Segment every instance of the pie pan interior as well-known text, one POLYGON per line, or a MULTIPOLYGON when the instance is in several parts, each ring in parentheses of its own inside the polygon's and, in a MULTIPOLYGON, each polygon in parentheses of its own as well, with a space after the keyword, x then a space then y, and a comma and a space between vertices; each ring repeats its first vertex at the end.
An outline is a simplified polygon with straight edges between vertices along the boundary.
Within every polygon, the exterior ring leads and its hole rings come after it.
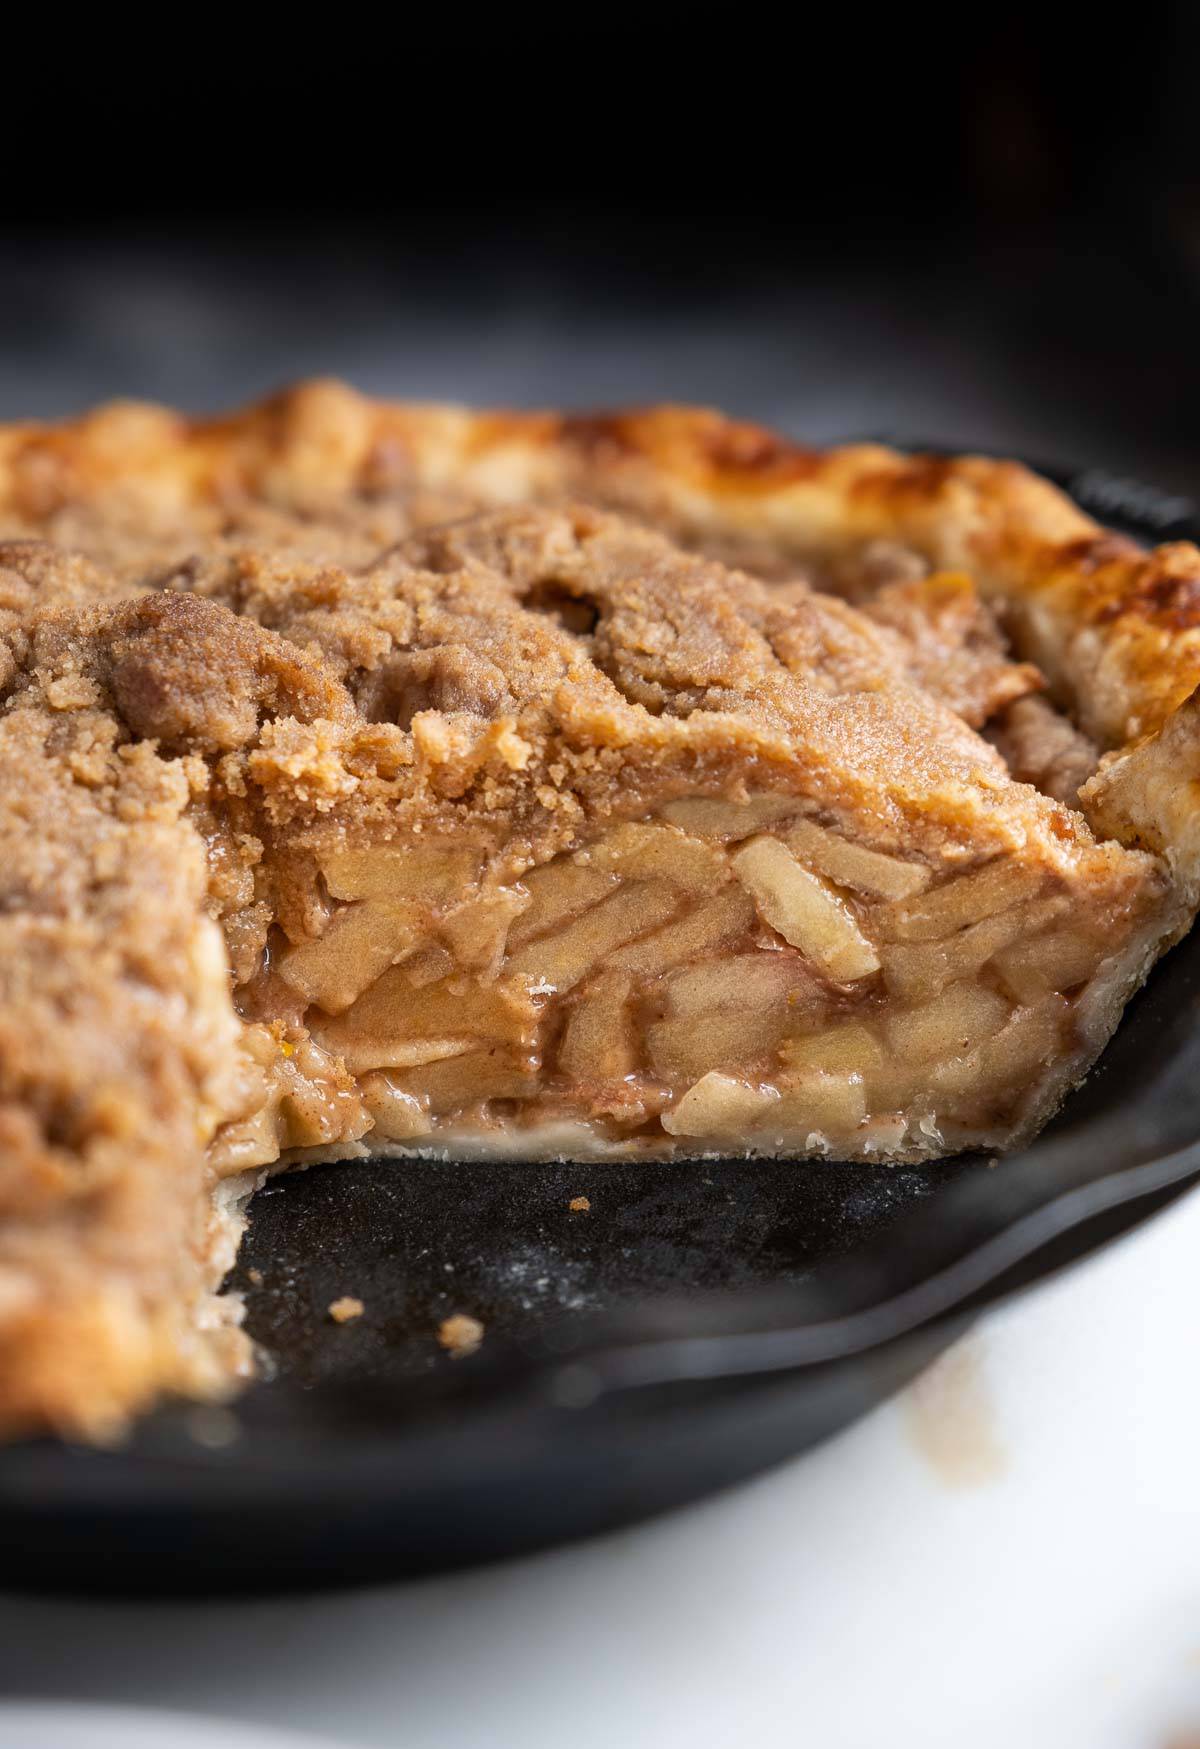
POLYGON ((32 1441, 0 1451, 0 1526, 8 1583, 102 1590, 225 1590, 343 1582, 463 1564, 606 1528, 688 1500, 805 1448, 863 1412, 909 1377, 986 1301, 1049 1271, 1145 1217, 1200 1172, 1200 1129, 1193 1092, 1200 1065, 1200 944, 1190 938, 1157 968, 1093 1076, 1034 1147, 994 1168, 977 1159, 914 1167, 735 1161, 665 1166, 355 1162, 279 1178, 257 1199, 234 1279, 247 1298, 249 1330, 274 1354, 278 1372, 225 1411, 165 1407, 141 1424, 127 1445, 106 1452, 32 1441), (481 1318, 487 1333, 479 1355, 450 1360, 435 1343, 437 1324, 460 1310, 481 1318), (364 1316, 343 1326, 328 1319, 327 1306, 345 1293, 364 1300, 364 1316))

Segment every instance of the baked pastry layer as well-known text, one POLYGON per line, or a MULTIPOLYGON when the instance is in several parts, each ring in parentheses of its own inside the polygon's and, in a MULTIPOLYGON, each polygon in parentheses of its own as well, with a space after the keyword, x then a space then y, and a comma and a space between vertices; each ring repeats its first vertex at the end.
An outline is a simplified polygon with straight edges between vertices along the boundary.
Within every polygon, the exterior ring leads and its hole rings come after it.
POLYGON ((1100 535, 1053 489, 1002 463, 921 463, 867 448, 811 456, 755 430, 679 409, 596 421, 373 406, 336 385, 314 385, 246 416, 195 425, 155 409, 111 409, 69 427, 0 433, 0 970, 0 1423, 105 1430, 161 1389, 217 1389, 249 1365, 231 1306, 213 1297, 237 1233, 229 1201, 275 1164, 369 1149, 581 1153, 809 1152, 896 1160, 1010 1146, 1032 1134, 1104 1045, 1130 992, 1194 908, 1191 815, 1164 750, 1190 749, 1192 637, 1144 601, 1155 557, 1101 554, 1100 535), (1100 690, 1085 685, 1084 625, 1100 690))

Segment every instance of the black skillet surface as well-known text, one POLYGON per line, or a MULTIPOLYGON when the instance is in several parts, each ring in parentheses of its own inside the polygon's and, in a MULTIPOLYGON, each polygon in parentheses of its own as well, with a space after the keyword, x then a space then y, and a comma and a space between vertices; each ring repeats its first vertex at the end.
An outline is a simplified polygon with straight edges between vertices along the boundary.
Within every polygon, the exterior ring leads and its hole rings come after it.
MULTIPOLYGON (((127 1446, 105 1453, 36 1441, 0 1451, 0 1584, 115 1592, 224 1591, 335 1583, 438 1569, 513 1553, 621 1524, 697 1497, 812 1445, 883 1399, 927 1362, 984 1305, 1060 1267, 1147 1218, 1200 1175, 1200 938, 1194 934, 1154 972, 1094 1075, 1032 1149, 997 1168, 977 1158, 922 1168, 742 1161, 662 1166, 376 1162, 316 1168, 277 1180, 258 1195, 232 1283, 247 1295, 249 1329, 274 1356, 275 1375, 227 1410, 168 1407, 145 1420, 127 1446), (451 1360, 435 1342, 437 1324, 456 1311, 479 1317, 487 1331, 480 1353, 451 1360), (363 1317, 338 1326, 326 1308, 346 1293, 365 1301, 363 1317)), ((1104 519, 1154 539, 1186 531, 1185 507, 1122 481, 1064 481, 1104 519)))

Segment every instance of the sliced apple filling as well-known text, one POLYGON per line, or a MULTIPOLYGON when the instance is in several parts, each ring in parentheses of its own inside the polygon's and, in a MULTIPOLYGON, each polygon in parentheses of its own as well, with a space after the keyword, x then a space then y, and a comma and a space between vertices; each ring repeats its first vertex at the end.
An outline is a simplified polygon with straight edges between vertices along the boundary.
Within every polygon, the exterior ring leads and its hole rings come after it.
POLYGON ((320 1148, 340 1121, 342 1141, 448 1148, 481 1135, 512 1132, 533 1152, 569 1124, 576 1139, 643 1152, 784 1151, 913 1157, 961 1146, 997 1146, 1041 1100, 1049 1076, 1067 1081, 1087 1050, 1078 998, 1105 959, 1122 951, 1135 928, 1136 905, 1114 910, 1111 892, 1072 887, 1070 869, 1015 856, 971 857, 956 846, 942 856, 863 842, 813 815, 802 796, 673 801, 652 819, 614 823, 582 845, 527 871, 481 850, 432 842, 339 851, 317 861, 328 902, 321 932, 277 954, 273 968, 304 1009, 299 1043, 258 1026, 253 1047, 268 1097, 218 1136, 217 1155, 231 1166, 269 1160, 278 1148, 320 1148), (312 1084, 307 1106, 296 1087, 305 1072, 312 1084))

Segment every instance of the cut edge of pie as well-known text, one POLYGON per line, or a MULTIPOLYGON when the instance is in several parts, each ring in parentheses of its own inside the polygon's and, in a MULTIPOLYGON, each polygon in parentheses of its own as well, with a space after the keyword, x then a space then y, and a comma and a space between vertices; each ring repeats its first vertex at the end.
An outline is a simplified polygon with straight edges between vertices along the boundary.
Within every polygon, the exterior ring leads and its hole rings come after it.
POLYGON ((311 384, 240 416, 198 423, 149 407, 108 408, 66 426, 0 429, 0 1086, 0 1428, 49 1426, 102 1438, 161 1391, 220 1392, 253 1367, 234 1301, 215 1293, 233 1257, 247 1193, 276 1166, 368 1153, 585 1157, 784 1153, 901 1161, 1024 1143, 1088 1070, 1153 961, 1192 921, 1200 866, 1192 792, 1200 654, 1200 553, 1179 544, 1150 554, 1097 528, 1060 493, 1013 463, 904 457, 871 445, 817 453, 713 414, 673 407, 593 419, 378 405, 337 384, 311 384))

